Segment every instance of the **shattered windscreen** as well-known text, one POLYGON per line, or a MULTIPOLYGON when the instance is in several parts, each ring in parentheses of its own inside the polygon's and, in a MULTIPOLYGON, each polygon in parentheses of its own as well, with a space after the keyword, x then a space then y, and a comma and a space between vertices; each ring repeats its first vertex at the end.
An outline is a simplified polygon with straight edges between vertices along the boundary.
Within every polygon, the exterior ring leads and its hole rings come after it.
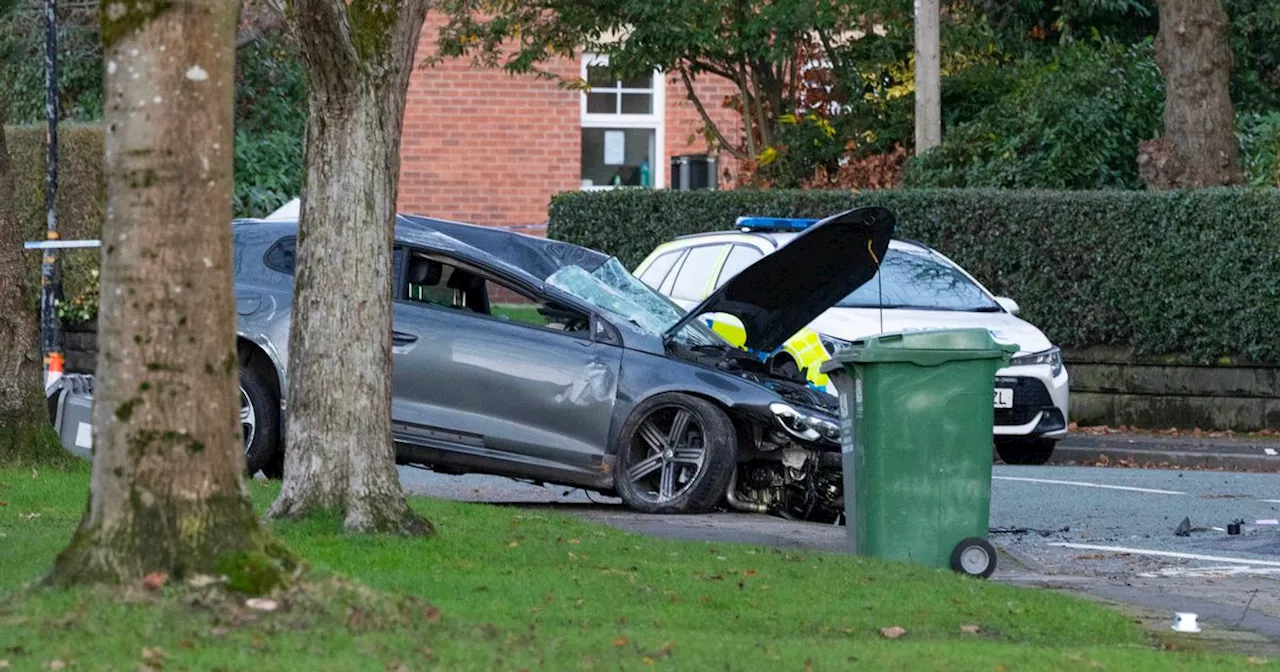
MULTIPOLYGON (((661 337, 667 329, 684 316, 684 310, 631 275, 616 258, 611 258, 591 273, 578 266, 565 266, 546 279, 547 284, 589 303, 614 319, 630 322, 649 334, 661 337)), ((693 321, 676 335, 676 339, 686 345, 692 346, 724 344, 723 340, 706 326, 693 321)))

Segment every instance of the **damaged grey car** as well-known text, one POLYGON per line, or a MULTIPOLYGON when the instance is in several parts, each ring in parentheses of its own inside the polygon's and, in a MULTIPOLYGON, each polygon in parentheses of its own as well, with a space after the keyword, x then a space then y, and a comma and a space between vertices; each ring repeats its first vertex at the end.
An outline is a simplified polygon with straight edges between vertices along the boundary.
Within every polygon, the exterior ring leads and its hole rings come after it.
MULTIPOLYGON (((644 512, 695 513, 721 506, 811 520, 835 521, 841 516, 840 431, 835 399, 799 379, 773 370, 769 357, 790 336, 831 305, 873 277, 893 233, 894 215, 882 208, 862 208, 827 218, 733 278, 688 312, 633 277, 617 259, 571 244, 493 229, 411 216, 398 217, 394 247, 393 426, 398 462, 452 474, 487 473, 538 483, 571 486, 618 496, 631 508, 644 512), (699 319, 711 314, 734 316, 748 333, 744 350, 731 346, 699 319)), ((279 476, 283 460, 282 427, 296 223, 247 220, 234 224, 236 296, 248 468, 279 476)))

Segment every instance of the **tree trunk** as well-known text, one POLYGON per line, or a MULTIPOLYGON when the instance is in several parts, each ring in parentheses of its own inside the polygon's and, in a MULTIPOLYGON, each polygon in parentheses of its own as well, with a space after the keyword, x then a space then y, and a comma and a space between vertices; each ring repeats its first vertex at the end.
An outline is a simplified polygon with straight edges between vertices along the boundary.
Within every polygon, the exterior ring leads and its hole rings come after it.
POLYGON ((345 511, 345 528, 352 531, 430 534, 430 523, 414 514, 406 503, 396 472, 391 427, 391 256, 399 166, 399 146, 408 78, 426 10, 426 0, 401 0, 374 7, 337 0, 293 0, 292 16, 310 78, 305 170, 290 337, 285 469, 282 490, 268 517, 298 517, 320 510, 345 511))
POLYGON ((0 463, 34 460, 49 456, 61 456, 61 450, 51 432, 51 427, 42 392, 40 363, 36 331, 37 319, 30 307, 34 305, 25 276, 28 266, 25 262, 22 246, 24 235, 13 206, 13 183, 3 125, 7 117, 6 101, 0 101, 0 289, 0 346, 0 463))
POLYGON ((278 552, 263 536, 247 495, 237 387, 230 235, 233 143, 234 41, 236 9, 235 0, 176 0, 171 4, 105 4, 102 11, 105 54, 107 214, 102 233, 99 350, 93 414, 95 456, 89 506, 69 546, 58 558, 49 580, 59 584, 132 581, 155 571, 175 577, 230 572, 240 558, 278 552))
POLYGON ((1228 18, 1219 0, 1158 0, 1159 30, 1156 42, 1156 58, 1165 82, 1164 136, 1141 144, 1138 157, 1140 175, 1149 188, 1158 189, 1220 186, 1243 183, 1235 132, 1235 116, 1229 93, 1229 78, 1234 59, 1227 40, 1228 18))

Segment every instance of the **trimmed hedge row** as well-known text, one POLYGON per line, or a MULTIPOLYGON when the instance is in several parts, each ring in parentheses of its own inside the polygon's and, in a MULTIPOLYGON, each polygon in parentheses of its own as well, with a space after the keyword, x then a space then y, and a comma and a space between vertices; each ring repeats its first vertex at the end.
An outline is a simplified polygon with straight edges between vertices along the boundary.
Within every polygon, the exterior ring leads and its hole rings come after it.
POLYGON ((690 192, 624 190, 559 194, 552 199, 548 235, 613 254, 632 268, 659 244, 680 235, 731 228, 737 216, 820 217, 863 205, 884 205, 899 213, 898 236, 921 240, 957 261, 995 293, 1014 297, 1022 306, 1023 316, 1064 347, 1123 346, 1142 356, 1159 356, 1207 364, 1241 362, 1280 364, 1280 191, 1273 189, 1215 189, 1175 192, 1101 191, 1079 192, 977 190, 890 190, 855 193, 811 191, 712 191, 690 192))
MULTIPOLYGON (((104 151, 102 129, 99 125, 63 124, 59 126, 59 165, 58 228, 61 239, 98 239, 105 213, 105 184, 102 171, 104 151)), ((6 126, 5 133, 14 174, 16 210, 27 240, 45 239, 46 219, 44 200, 45 178, 45 126, 6 126)), ((63 295, 68 298, 80 295, 95 285, 89 273, 98 267, 97 250, 71 250, 63 253, 63 295)), ((38 297, 41 255, 31 251, 28 255, 29 271, 26 276, 33 290, 29 296, 38 297)))

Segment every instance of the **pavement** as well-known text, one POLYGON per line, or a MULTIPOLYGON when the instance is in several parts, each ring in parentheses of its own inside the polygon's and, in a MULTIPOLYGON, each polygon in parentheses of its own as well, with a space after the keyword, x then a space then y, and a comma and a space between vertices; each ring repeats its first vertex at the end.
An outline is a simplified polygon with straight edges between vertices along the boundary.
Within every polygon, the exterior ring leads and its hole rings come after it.
MULTIPOLYGON (((1002 553, 994 580, 1018 585, 1054 589, 1143 611, 1163 628, 1175 610, 1196 612, 1209 631, 1247 631, 1262 639, 1263 651, 1280 652, 1280 526, 1264 523, 1280 517, 1280 474, 1052 466, 1030 467, 995 465, 991 505, 991 539, 1002 553), (1245 520, 1240 536, 1226 534, 1228 522, 1245 520), (1187 537, 1174 534, 1184 517, 1190 521, 1187 537)), ((813 551, 845 552, 844 527, 787 521, 767 516, 725 512, 688 516, 655 516, 630 512, 615 499, 555 486, 540 487, 490 476, 446 476, 402 466, 400 478, 409 492, 444 498, 557 510, 641 534, 714 543, 739 543, 813 551)))
POLYGON ((1200 469, 1216 469, 1234 471, 1280 472, 1280 437, 1265 437, 1211 436, 1207 433, 1176 436, 1129 433, 1099 434, 1074 433, 1059 443, 1050 461, 1051 464, 1200 469))

